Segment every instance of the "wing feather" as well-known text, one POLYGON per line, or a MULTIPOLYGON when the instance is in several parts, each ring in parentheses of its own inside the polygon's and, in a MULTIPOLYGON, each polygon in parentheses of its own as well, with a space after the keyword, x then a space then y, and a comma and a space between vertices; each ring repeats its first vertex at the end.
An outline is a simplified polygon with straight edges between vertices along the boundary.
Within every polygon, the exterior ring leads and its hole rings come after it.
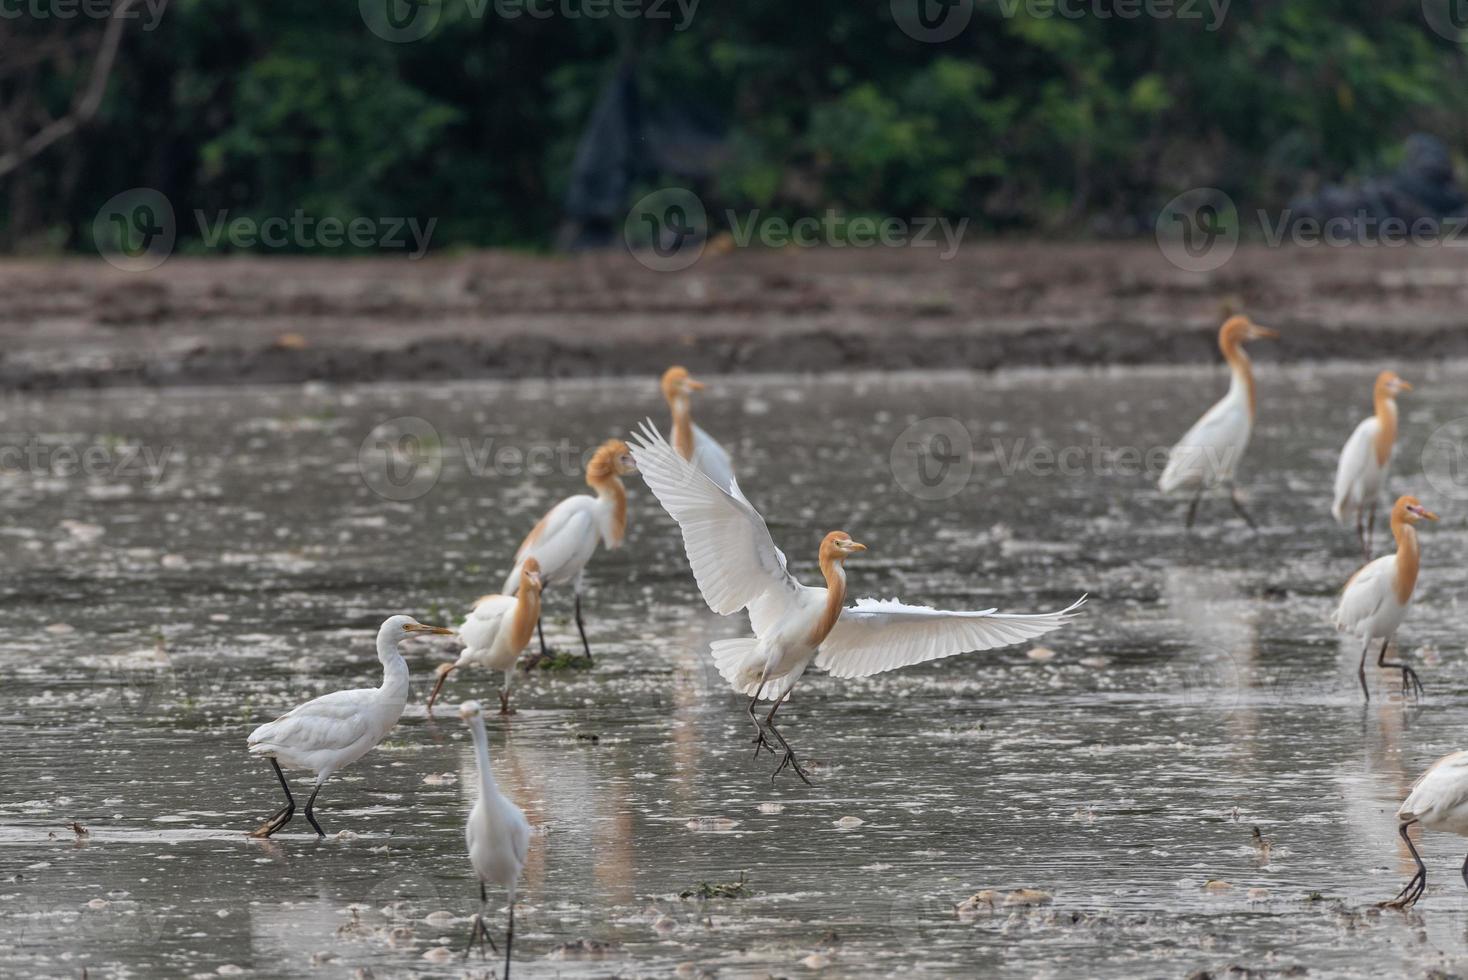
POLYGON ((1066 625, 1077 609, 1086 601, 1085 595, 1066 609, 1042 614, 1004 614, 992 609, 977 611, 951 611, 904 604, 895 600, 860 599, 855 606, 844 610, 816 657, 815 664, 839 678, 861 677, 972 651, 993 649, 1037 637, 1066 625))
POLYGON ((764 520, 748 501, 720 486, 695 464, 683 459, 649 420, 629 439, 630 450, 646 483, 667 512, 679 525, 689 562, 702 595, 711 610, 723 616, 737 612, 769 593, 771 598, 759 604, 762 609, 781 607, 797 594, 799 587, 787 570, 783 555, 775 545, 764 520))

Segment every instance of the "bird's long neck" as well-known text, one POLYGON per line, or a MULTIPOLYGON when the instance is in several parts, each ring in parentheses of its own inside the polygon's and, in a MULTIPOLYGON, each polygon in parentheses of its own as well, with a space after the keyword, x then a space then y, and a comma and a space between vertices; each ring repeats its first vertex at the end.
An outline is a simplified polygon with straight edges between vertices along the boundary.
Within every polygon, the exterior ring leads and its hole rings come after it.
POLYGON ((480 778, 480 788, 481 798, 487 800, 499 794, 490 763, 486 731, 482 717, 472 717, 470 725, 471 735, 474 743, 478 773, 480 778))
POLYGON ((1388 391, 1380 390, 1375 395, 1375 414, 1379 424, 1374 446, 1378 465, 1384 467, 1391 455, 1398 430, 1398 410, 1395 400, 1388 391))
POLYGON ((1226 361, 1229 365, 1232 376, 1230 395, 1242 398, 1246 403, 1251 423, 1254 419, 1256 407, 1256 396, 1255 383, 1250 360, 1239 341, 1227 338, 1220 341, 1220 348, 1226 361))
POLYGON ((383 667, 383 678, 379 690, 380 696, 388 700, 406 702, 409 688, 409 672, 408 667, 398 648, 397 638, 384 631, 379 634, 377 645, 378 658, 383 667))
POLYGON ((605 543, 608 548, 619 548, 625 537, 627 521, 627 501, 625 488, 620 478, 613 474, 604 477, 596 478, 588 478, 588 484, 596 493, 599 503, 609 511, 605 543))
POLYGON ((523 649, 529 642, 540 616, 541 602, 541 590, 522 585, 518 592, 511 642, 516 651, 523 649))
POLYGON ((1398 514, 1394 513, 1391 525, 1397 548, 1394 587, 1397 600, 1404 607, 1410 600, 1413 593, 1420 569, 1420 550, 1417 533, 1414 527, 1398 514))
POLYGON ((828 557, 822 554, 820 562, 821 569, 826 582, 827 592, 826 602, 821 615, 809 638, 810 646, 819 646, 834 627, 842 611, 846 592, 846 577, 842 560, 838 557, 828 557))
POLYGON ((690 400, 687 395, 677 395, 668 400, 672 416, 672 444, 678 454, 686 460, 692 461, 695 453, 695 441, 690 400))

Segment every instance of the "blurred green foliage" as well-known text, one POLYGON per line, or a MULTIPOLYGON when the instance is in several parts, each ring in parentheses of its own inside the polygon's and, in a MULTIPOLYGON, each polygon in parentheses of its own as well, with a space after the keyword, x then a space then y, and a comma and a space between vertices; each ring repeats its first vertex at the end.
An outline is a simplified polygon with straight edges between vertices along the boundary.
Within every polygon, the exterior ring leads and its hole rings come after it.
MULTIPOLYGON (((1045 0, 979 0, 971 24, 951 41, 923 44, 897 28, 888 0, 703 1, 682 31, 680 7, 666 3, 667 19, 501 16, 491 0, 442 0, 435 29, 423 40, 391 44, 367 30, 358 4, 173 0, 155 31, 129 30, 103 108, 90 126, 6 179, 0 214, 13 248, 89 248, 92 218, 101 203, 125 187, 155 186, 175 202, 182 250, 201 249, 192 212, 264 217, 303 210, 316 217, 436 216, 435 247, 547 247, 552 244, 578 140, 603 88, 623 63, 631 63, 646 106, 686 108, 721 121, 723 149, 716 172, 697 187, 713 211, 757 208, 791 217, 835 208, 854 213, 969 217, 974 230, 1020 230, 1064 235, 1141 230, 1160 203, 1188 186, 1220 186, 1245 206, 1276 206, 1313 183, 1387 166, 1406 133, 1421 129, 1464 147, 1464 49, 1428 29, 1418 0, 1233 0, 1220 24, 1207 2, 1189 6, 1196 18, 1115 17, 1112 0, 1071 0, 1078 17, 1048 16, 1045 0)), ((43 95, 57 114, 71 97, 66 84, 43 95)), ((579 10, 586 0, 554 0, 556 10, 579 10)))

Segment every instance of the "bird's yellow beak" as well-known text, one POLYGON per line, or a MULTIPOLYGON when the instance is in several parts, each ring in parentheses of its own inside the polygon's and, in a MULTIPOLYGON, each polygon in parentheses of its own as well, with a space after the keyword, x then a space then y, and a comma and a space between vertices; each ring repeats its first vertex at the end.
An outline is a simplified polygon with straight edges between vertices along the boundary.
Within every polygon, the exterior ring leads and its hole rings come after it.
POLYGON ((690 377, 685 380, 685 387, 691 391, 698 391, 703 390, 707 387, 705 384, 690 377))
POLYGON ((455 631, 450 628, 414 623, 404 625, 405 632, 447 635, 453 635, 455 631))
POLYGON ((1413 390, 1413 386, 1408 382, 1398 378, 1395 382, 1394 386, 1397 391, 1404 392, 1409 392, 1413 390))
POLYGON ((866 545, 853 540, 846 543, 845 550, 852 553, 859 552, 864 552, 868 550, 866 545))
POLYGON ((532 584, 538 588, 543 587, 543 582, 541 574, 537 572, 531 572, 528 577, 532 584))
POLYGON ((1253 324, 1252 323, 1250 333, 1251 339, 1275 339, 1280 336, 1277 330, 1253 324))
POLYGON ((1439 516, 1433 512, 1427 510, 1424 508, 1419 511, 1420 516, 1431 521, 1439 521, 1439 516))

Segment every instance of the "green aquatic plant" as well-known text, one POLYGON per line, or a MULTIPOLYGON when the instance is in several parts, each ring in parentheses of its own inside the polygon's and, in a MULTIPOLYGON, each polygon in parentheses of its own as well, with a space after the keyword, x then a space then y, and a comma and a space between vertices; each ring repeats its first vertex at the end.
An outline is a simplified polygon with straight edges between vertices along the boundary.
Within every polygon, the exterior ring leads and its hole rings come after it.
POLYGON ((741 871, 738 881, 726 883, 714 883, 703 881, 693 888, 679 892, 680 899, 696 898, 701 901, 716 899, 739 899, 746 898, 753 894, 747 884, 745 873, 741 871))

